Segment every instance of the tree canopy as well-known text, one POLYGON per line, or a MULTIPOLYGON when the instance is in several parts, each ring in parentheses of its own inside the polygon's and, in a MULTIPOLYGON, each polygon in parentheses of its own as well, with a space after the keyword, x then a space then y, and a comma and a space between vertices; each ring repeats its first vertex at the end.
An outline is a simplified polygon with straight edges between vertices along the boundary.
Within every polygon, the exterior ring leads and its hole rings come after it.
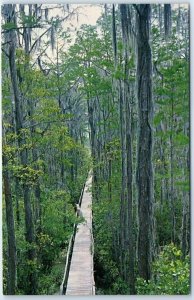
POLYGON ((189 5, 153 4, 100 4, 101 14, 95 25, 83 24, 74 28, 75 19, 80 17, 79 7, 74 5, 20 4, 3 4, 2 9, 2 80, 3 202, 3 282, 4 294, 13 295, 56 294, 61 284, 69 240, 75 223, 79 222, 75 213, 80 194, 90 171, 92 172, 92 199, 95 279, 97 294, 113 295, 141 294, 145 295, 190 294, 190 162, 189 141, 190 133, 189 110, 189 5))

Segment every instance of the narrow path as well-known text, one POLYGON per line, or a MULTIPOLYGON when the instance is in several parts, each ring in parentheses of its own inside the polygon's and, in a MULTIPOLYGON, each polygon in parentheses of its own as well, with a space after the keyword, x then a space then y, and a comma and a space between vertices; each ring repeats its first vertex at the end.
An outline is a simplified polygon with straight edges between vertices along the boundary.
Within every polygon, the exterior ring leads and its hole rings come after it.
POLYGON ((90 177, 86 183, 83 195, 82 201, 81 210, 86 221, 85 224, 79 224, 77 228, 77 232, 75 238, 74 246, 73 251, 70 268, 69 275, 67 283, 66 295, 94 295, 95 293, 94 279, 93 270, 93 247, 92 224, 92 208, 91 210, 92 202, 92 198, 91 194, 88 189, 91 187, 92 178, 90 177))

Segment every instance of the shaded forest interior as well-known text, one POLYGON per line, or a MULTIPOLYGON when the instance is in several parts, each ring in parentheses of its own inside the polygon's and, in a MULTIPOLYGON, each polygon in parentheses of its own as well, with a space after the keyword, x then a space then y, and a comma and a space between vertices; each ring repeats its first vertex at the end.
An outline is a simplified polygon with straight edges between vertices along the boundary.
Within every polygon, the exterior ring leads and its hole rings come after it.
POLYGON ((74 225, 84 221, 75 215, 76 206, 90 170, 92 170, 92 181, 94 253, 94 262, 96 289, 97 294, 113 295, 117 294, 130 295, 134 294, 145 295, 190 294, 190 184, 189 180, 190 166, 189 139, 189 10, 188 5, 154 4, 115 4, 93 5, 101 14, 95 25, 79 24, 80 10, 79 5, 16 4, 3 4, 2 9, 2 45, 3 175, 3 283, 4 295, 51 295, 57 293, 62 281, 68 245, 74 225))

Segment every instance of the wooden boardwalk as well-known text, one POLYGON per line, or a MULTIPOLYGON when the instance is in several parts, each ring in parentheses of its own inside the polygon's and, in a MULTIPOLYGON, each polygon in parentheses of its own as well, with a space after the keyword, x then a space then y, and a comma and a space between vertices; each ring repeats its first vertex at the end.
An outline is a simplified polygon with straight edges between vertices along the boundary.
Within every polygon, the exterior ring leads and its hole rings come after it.
POLYGON ((66 295, 78 295, 82 296, 89 295, 95 295, 95 290, 93 270, 93 247, 92 224, 92 208, 91 210, 92 202, 92 198, 91 194, 88 189, 91 185, 91 176, 86 183, 82 199, 81 210, 86 221, 85 224, 82 223, 78 225, 74 244, 72 257, 71 261, 69 274, 67 284, 66 295))

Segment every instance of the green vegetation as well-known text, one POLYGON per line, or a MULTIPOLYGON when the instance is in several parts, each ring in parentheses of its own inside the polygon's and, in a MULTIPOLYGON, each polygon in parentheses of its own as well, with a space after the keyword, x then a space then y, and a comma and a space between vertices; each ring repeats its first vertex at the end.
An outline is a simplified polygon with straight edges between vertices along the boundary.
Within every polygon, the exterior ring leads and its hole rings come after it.
POLYGON ((141 278, 137 278, 137 294, 142 295, 186 295, 190 294, 190 272, 189 267, 190 263, 188 255, 185 259, 186 260, 182 260, 182 251, 172 244, 169 245, 165 246, 154 263, 153 264, 153 276, 152 274, 153 279, 148 282, 148 283, 141 278))
POLYGON ((70 21, 80 11, 73 5, 54 5, 40 4, 18 5, 6 4, 2 6, 2 91, 3 125, 3 280, 4 294, 14 295, 53 294, 58 292, 63 276, 68 245, 74 224, 84 220, 75 216, 75 207, 88 174, 92 170, 94 261, 96 293, 108 295, 187 295, 190 291, 190 205, 189 102, 189 7, 165 4, 145 5, 141 4, 101 5, 102 13, 95 26, 83 24, 74 32, 75 40, 71 35, 70 21))

